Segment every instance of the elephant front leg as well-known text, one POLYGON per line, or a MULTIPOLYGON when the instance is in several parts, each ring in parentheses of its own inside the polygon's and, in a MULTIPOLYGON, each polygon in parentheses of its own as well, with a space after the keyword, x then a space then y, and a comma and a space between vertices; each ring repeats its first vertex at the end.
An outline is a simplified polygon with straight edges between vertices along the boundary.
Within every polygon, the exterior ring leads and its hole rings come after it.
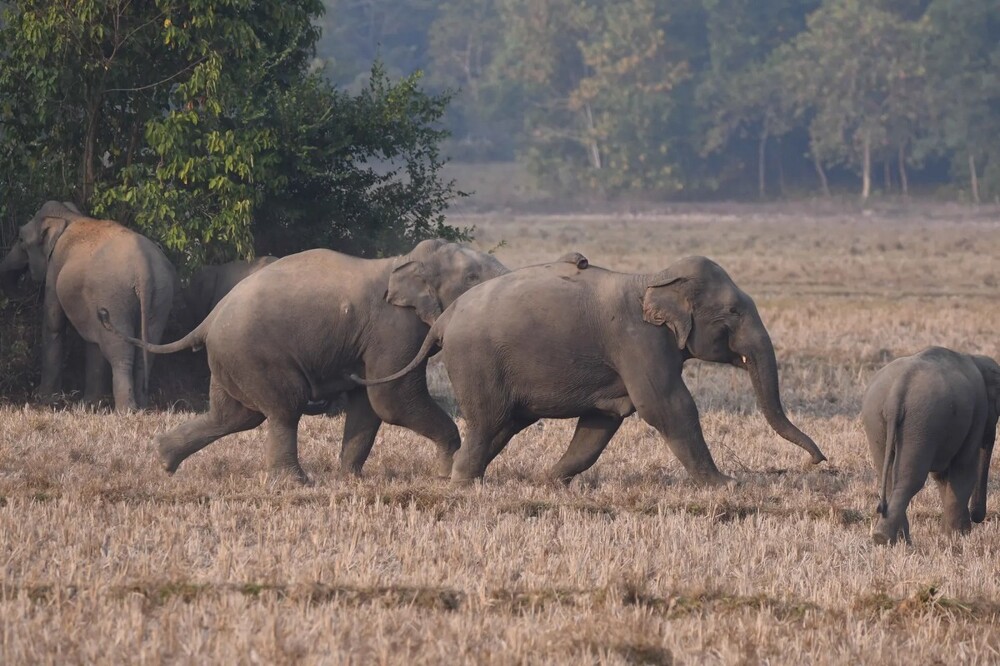
POLYGON ((577 475, 590 468, 596 461, 620 427, 623 420, 619 417, 596 413, 592 413, 580 417, 572 440, 567 450, 547 475, 567 485, 577 475))
POLYGON ((349 392, 340 459, 340 469, 342 474, 360 475, 364 464, 369 456, 382 421, 374 411, 371 404, 366 390, 360 389, 349 392))
POLYGON ((645 379, 631 385, 626 379, 626 387, 640 417, 659 431, 672 451, 696 483, 707 485, 718 485, 731 483, 735 480, 719 471, 706 444, 700 424, 699 415, 693 398, 679 376, 667 380, 668 385, 657 390, 657 384, 645 379))
POLYGON ((268 414, 268 436, 266 444, 266 460, 270 474, 277 476, 291 475, 296 481, 305 484, 309 483, 309 478, 300 465, 297 448, 297 429, 300 415, 281 414, 277 415, 268 414))
POLYGON ((47 287, 44 303, 44 313, 42 329, 42 361, 41 380, 36 394, 42 401, 47 403, 52 402, 60 391, 61 375, 63 363, 63 354, 65 319, 65 315, 58 301, 54 288, 47 287))

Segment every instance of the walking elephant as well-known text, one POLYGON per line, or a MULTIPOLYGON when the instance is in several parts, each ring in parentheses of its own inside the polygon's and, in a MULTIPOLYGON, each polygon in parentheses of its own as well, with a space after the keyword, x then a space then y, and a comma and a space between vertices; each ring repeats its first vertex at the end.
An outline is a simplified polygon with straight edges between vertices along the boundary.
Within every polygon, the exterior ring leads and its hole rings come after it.
POLYGON ((660 432, 693 479, 709 484, 729 481, 717 468, 703 438, 696 405, 680 376, 685 359, 694 358, 733 365, 748 370, 760 407, 775 432, 806 450, 815 464, 826 459, 814 442, 787 419, 780 402, 776 361, 771 341, 751 298, 739 289, 720 266, 703 257, 689 257, 654 275, 619 273, 589 265, 581 255, 569 255, 563 261, 522 269, 470 290, 449 307, 432 327, 418 355, 408 367, 386 379, 356 380, 370 386, 398 379, 420 364, 439 345, 461 410, 467 422, 467 435, 453 466, 452 481, 462 484, 483 476, 486 467, 516 433, 541 418, 578 418, 577 428, 567 451, 549 473, 566 483, 594 463, 626 417, 635 412, 660 432))
POLYGON ((50 400, 59 393, 63 360, 64 327, 67 319, 86 342, 86 364, 84 400, 90 404, 98 401, 105 385, 107 366, 111 367, 116 410, 130 410, 146 404, 152 359, 103 328, 95 315, 97 305, 106 307, 127 334, 149 341, 159 341, 167 321, 178 286, 175 269, 159 248, 151 240, 112 221, 95 219, 83 215, 73 204, 48 201, 19 231, 18 240, 0 265, 0 274, 21 271, 27 265, 33 281, 44 282, 41 381, 37 393, 42 400, 50 400))
POLYGON ((1000 364, 985 356, 964 354, 940 347, 930 347, 918 353, 892 361, 875 374, 864 396, 861 416, 875 468, 881 474, 878 518, 871 533, 877 544, 895 543, 901 533, 908 544, 910 540, 907 507, 912 498, 925 484, 929 473, 938 484, 943 506, 943 528, 949 532, 968 532, 972 522, 982 522, 985 518, 988 475, 1000 408, 1000 364))
MULTIPOLYGON (((508 272, 493 256, 439 240, 422 241, 408 255, 382 259, 361 259, 321 248, 284 257, 241 281, 189 335, 169 345, 150 345, 133 338, 127 340, 157 354, 205 346, 211 371, 209 411, 158 437, 159 456, 165 469, 172 474, 184 459, 226 434, 251 429, 269 420, 266 460, 272 472, 290 473, 303 482, 308 480, 300 465, 297 452, 297 428, 301 415, 322 413, 334 396, 348 392, 340 468, 359 475, 382 422, 402 425, 432 440, 438 447, 441 473, 447 475, 460 441, 456 425, 429 395, 423 371, 391 387, 360 388, 347 377, 350 372, 386 373, 406 363, 417 351, 430 326, 447 306, 470 287, 508 272)), ((122 328, 116 318, 101 310, 100 315, 110 329, 122 328)))
POLYGON ((252 274, 277 260, 275 256, 261 256, 250 261, 238 260, 219 265, 207 265, 200 268, 193 274, 188 284, 183 291, 183 297, 189 319, 187 330, 193 329, 196 325, 205 319, 209 313, 236 284, 252 274))

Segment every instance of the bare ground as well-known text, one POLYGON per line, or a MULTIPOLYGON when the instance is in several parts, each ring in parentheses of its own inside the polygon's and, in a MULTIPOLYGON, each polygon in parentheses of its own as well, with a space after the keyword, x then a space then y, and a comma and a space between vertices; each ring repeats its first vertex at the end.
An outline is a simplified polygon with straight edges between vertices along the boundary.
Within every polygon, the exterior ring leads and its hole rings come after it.
MULTIPOLYGON (((853 215, 777 208, 717 207, 660 214, 466 217, 456 222, 477 225, 479 242, 513 267, 538 262, 578 249, 599 266, 652 272, 689 253, 713 256, 756 301, 778 349, 784 400, 792 418, 828 453, 830 464, 805 468, 805 454, 772 433, 756 409, 748 379, 737 371, 693 362, 684 374, 701 410, 705 434, 721 468, 742 480, 736 488, 707 490, 694 487, 653 429, 631 417, 595 467, 565 490, 538 480, 569 443, 572 422, 544 421, 517 437, 490 468, 485 485, 459 491, 432 477, 433 446, 408 431, 385 427, 360 481, 336 475, 342 418, 305 418, 301 428, 301 457, 316 486, 301 489, 262 475, 262 430, 229 437, 194 456, 171 478, 155 467, 149 444, 153 435, 190 417, 185 411, 121 416, 20 407, 0 408, 0 662, 111 661, 370 663, 996 663, 1000 658, 1000 485, 991 480, 987 521, 960 540, 939 533, 940 503, 932 483, 910 505, 914 547, 875 548, 868 534, 877 485, 856 414, 866 382, 885 361, 934 343, 1000 357, 1000 222, 959 208, 853 215)), ((434 367, 434 390, 446 394, 447 379, 434 367)))

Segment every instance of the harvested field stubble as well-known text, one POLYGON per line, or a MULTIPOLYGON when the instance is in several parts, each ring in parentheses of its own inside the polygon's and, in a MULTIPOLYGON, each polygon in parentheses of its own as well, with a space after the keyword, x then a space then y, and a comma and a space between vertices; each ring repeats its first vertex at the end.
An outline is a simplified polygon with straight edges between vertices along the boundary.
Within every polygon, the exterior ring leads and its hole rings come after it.
MULTIPOLYGON (((519 435, 489 469, 486 485, 458 491, 433 478, 433 446, 407 430, 384 427, 361 480, 336 477, 342 417, 302 419, 301 460, 317 484, 303 489, 262 475, 262 430, 230 436, 192 457, 170 478, 153 463, 151 436, 190 417, 177 411, 118 416, 15 406, 0 407, 1 662, 205 660, 326 663, 571 662, 995 663, 1000 657, 1000 530, 998 482, 991 479, 987 521, 959 540, 939 534, 940 504, 932 483, 909 508, 915 547, 874 548, 868 534, 877 488, 857 414, 866 381, 885 361, 932 344, 1000 356, 1000 224, 956 210, 913 211, 901 216, 809 216, 746 210, 627 216, 477 217, 456 221, 477 226, 483 248, 505 240, 497 255, 512 267, 549 260, 569 250, 581 250, 595 265, 652 272, 689 253, 717 259, 757 302, 777 348, 784 400, 791 417, 830 457, 829 465, 806 468, 806 454, 773 434, 756 408, 748 378, 736 370, 692 362, 684 373, 701 411, 705 435, 720 467, 742 481, 735 489, 694 487, 653 429, 631 417, 597 464, 566 490, 537 479, 570 442, 572 422, 543 421, 519 435)), ((447 379, 439 367, 431 368, 434 391, 447 392, 447 379)))

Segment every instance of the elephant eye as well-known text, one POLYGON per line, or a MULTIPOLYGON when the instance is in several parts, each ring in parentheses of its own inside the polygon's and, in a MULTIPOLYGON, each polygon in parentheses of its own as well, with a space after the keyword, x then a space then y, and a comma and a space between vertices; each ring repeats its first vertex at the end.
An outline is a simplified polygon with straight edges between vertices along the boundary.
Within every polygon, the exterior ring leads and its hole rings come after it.
POLYGON ((474 273, 471 273, 466 276, 466 281, 469 283, 474 283, 479 281, 480 277, 479 275, 474 273))

